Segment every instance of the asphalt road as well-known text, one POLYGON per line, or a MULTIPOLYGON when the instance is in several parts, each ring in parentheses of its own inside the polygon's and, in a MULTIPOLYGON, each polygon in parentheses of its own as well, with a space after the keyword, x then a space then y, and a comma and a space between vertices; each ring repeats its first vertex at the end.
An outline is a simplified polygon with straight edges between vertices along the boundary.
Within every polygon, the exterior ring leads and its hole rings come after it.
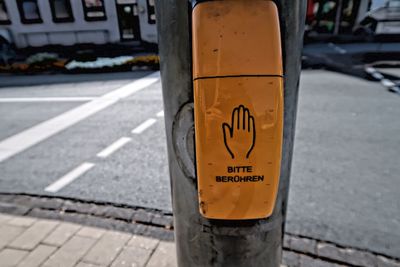
MULTIPOLYGON (((90 200, 106 201, 167 210, 171 210, 164 127, 162 113, 161 86, 159 80, 137 92, 131 88, 139 86, 150 72, 137 72, 128 74, 113 74, 96 82, 96 76, 84 76, 64 77, 56 84, 57 78, 38 77, 22 80, 30 86, 17 86, 17 81, 10 81, 0 89, 0 175, 0 192, 23 192, 36 194, 64 196, 90 200), (11 140, 24 150, 11 152, 4 150, 5 144, 9 144, 11 140), (82 119, 71 124, 71 115, 75 110, 82 119), (117 92, 121 87, 132 92, 127 96, 117 92), (1 155, 7 153, 8 157, 1 160, 1 155), (42 141, 34 143, 41 135, 42 141), (53 81, 41 84, 41 80, 53 81), (92 111, 102 105, 103 109, 92 111)), ((399 196, 400 150, 399 96, 388 92, 378 83, 324 71, 304 71, 302 77, 287 227, 288 232, 355 247, 362 248, 396 257, 400 256, 400 200, 399 196)))

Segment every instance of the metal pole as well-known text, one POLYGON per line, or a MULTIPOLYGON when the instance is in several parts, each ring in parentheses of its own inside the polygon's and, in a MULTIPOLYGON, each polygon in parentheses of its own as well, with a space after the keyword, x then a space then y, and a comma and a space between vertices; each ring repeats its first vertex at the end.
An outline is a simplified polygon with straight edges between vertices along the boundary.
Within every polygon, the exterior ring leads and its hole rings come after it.
POLYGON ((259 220, 226 221, 206 219, 200 215, 194 161, 193 101, 191 47, 191 4, 186 0, 158 0, 156 4, 156 10, 159 39, 159 48, 161 60, 161 73, 163 90, 165 117, 174 217, 175 239, 179 266, 279 266, 281 262, 282 248, 282 242, 284 231, 292 156, 300 70, 300 61, 305 18, 306 0, 276 0, 280 16, 284 70, 284 134, 279 191, 274 211, 270 218, 259 220))
POLYGON ((336 4, 337 6, 336 11, 335 22, 334 35, 337 36, 339 34, 341 21, 342 16, 343 0, 339 0, 336 4))

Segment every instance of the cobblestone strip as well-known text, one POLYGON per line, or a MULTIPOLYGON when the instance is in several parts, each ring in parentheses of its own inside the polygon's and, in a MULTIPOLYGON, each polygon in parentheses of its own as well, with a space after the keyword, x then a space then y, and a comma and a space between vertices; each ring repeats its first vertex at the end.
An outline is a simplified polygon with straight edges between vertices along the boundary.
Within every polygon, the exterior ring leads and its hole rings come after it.
POLYGON ((292 267, 302 266, 337 266, 372 267, 400 267, 400 260, 373 253, 373 252, 352 248, 343 247, 333 243, 294 235, 286 233, 284 241, 284 250, 283 260, 286 265, 292 267), (314 265, 309 264, 314 261, 315 261, 314 265), (317 262, 322 260, 324 264, 317 262))
MULTIPOLYGON (((120 222, 118 230, 125 231, 132 231, 132 227, 127 227, 130 229, 123 229, 122 225, 123 223, 162 228, 166 230, 173 230, 173 219, 172 214, 164 211, 125 205, 116 205, 111 203, 93 202, 82 201, 55 197, 45 197, 21 194, 17 195, 0 193, 0 212, 16 215, 28 215, 33 217, 59 219, 84 224, 87 220, 89 225, 103 227, 110 224, 109 218, 114 222, 120 222), (96 225, 93 219, 99 221, 103 220, 106 225, 96 225)), ((165 238, 170 241, 172 236, 167 235, 159 238, 165 238)))

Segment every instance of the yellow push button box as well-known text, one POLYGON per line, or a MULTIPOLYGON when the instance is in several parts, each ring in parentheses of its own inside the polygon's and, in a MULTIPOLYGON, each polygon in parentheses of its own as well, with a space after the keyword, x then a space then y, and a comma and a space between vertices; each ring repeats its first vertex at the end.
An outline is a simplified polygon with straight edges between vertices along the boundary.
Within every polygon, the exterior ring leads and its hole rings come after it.
POLYGON ((266 0, 238 0, 234 1, 210 1, 198 4, 194 7, 192 15, 193 69, 195 116, 196 160, 200 211, 204 217, 212 219, 252 219, 265 218, 271 215, 275 204, 279 181, 283 130, 283 89, 281 43, 277 6, 271 1, 266 0))

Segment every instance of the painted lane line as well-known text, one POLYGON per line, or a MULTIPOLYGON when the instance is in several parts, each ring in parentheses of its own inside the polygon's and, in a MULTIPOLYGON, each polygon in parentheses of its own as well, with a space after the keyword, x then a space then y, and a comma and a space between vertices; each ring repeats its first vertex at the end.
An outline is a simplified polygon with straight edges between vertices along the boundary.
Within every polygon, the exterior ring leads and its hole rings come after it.
POLYGON ((32 97, 24 98, 26 97, 22 97, 18 98, 0 98, 0 103, 18 103, 23 102, 21 103, 28 102, 85 102, 90 101, 96 99, 96 97, 32 97))
POLYGON ((377 70, 375 68, 371 67, 366 67, 365 69, 367 73, 371 74, 377 72, 377 70))
POLYGON ((157 117, 164 117, 164 110, 161 111, 156 114, 157 117))
POLYGON ((103 95, 100 97, 66 112, 58 116, 30 128, 6 139, 0 142, 0 162, 1 162, 35 145, 44 140, 75 124, 121 100, 151 85, 159 80, 159 72, 155 72, 151 74, 108 93, 103 95))
POLYGON ((388 89, 390 92, 391 92, 400 94, 400 87, 399 86, 395 86, 388 89))
POLYGON ((45 191, 55 193, 57 192, 64 187, 72 182, 80 176, 87 172, 88 171, 96 165, 92 163, 85 162, 74 169, 65 175, 63 176, 55 182, 48 186, 44 189, 45 191))
POLYGON ((156 119, 151 118, 147 120, 134 129, 132 131, 133 134, 139 134, 141 133, 151 126, 156 122, 156 119))
POLYGON ((336 51, 340 53, 341 54, 346 54, 347 52, 346 50, 333 43, 330 42, 328 45, 329 46, 335 50, 336 51))
POLYGON ((385 78, 384 77, 381 73, 377 72, 373 72, 375 73, 371 73, 372 77, 377 80, 381 80, 385 78))
POLYGON ((383 86, 387 88, 388 91, 399 94, 400 92, 400 86, 399 86, 394 82, 386 78, 385 77, 384 75, 379 72, 375 68, 371 67, 366 67, 365 70, 368 74, 372 76, 375 80, 379 81, 383 86))
POLYGON ((380 82, 386 87, 395 87, 396 85, 395 83, 390 80, 386 79, 382 79, 380 82))
POLYGON ((341 54, 345 54, 348 52, 344 49, 342 49, 342 48, 337 46, 336 50, 341 54))
POLYGON ((121 148, 132 140, 131 138, 127 137, 122 137, 98 153, 96 156, 102 158, 106 158, 121 148))

